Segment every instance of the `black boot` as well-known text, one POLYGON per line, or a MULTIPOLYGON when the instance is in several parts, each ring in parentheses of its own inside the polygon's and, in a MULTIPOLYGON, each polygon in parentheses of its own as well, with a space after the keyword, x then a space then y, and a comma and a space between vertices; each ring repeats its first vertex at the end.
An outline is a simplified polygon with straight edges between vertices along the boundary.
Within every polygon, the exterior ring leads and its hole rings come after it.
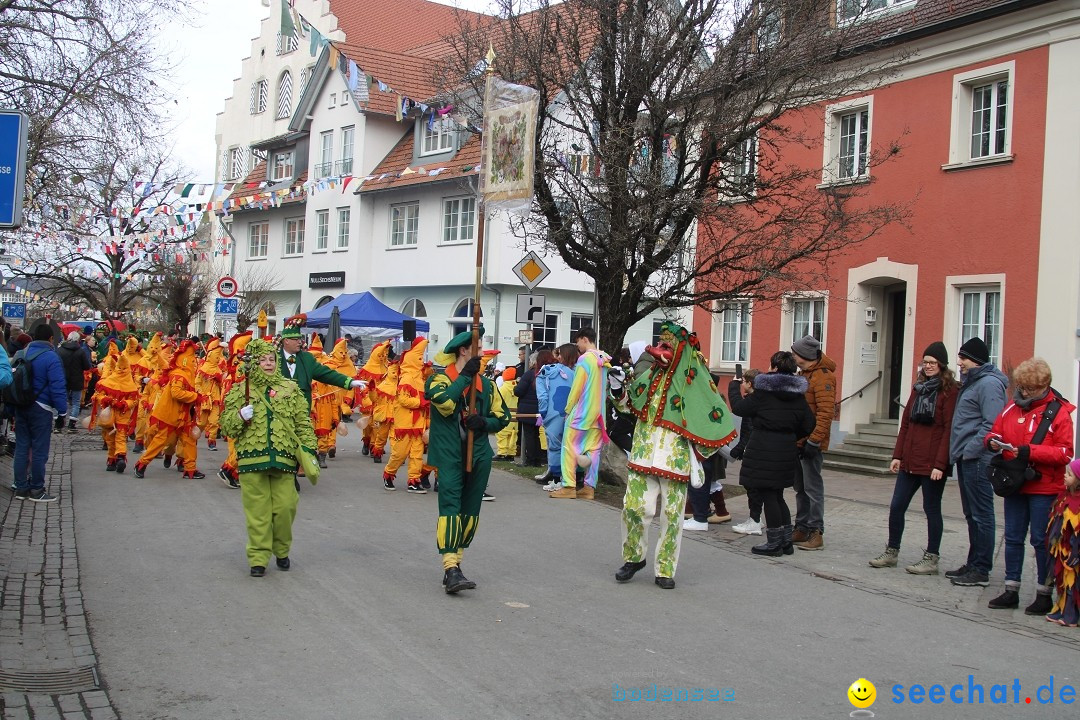
POLYGON ((790 524, 782 527, 782 533, 783 541, 782 550, 783 554, 788 555, 794 554, 794 550, 792 538, 793 530, 793 526, 790 524))
POLYGON ((643 560, 638 562, 625 562, 616 572, 615 577, 617 582, 624 583, 630 581, 637 572, 645 567, 647 561, 643 560))
POLYGON ((988 606, 991 609, 1010 609, 1019 607, 1019 595, 1017 591, 1007 587, 1001 595, 989 601, 988 606))
POLYGON ((1053 608, 1053 601, 1050 593, 1037 592, 1034 602, 1025 608, 1025 614, 1030 615, 1047 615, 1053 608))
POLYGON ((443 582, 446 594, 453 594, 465 589, 473 589, 477 586, 465 577, 458 566, 453 566, 445 571, 443 582))
POLYGON ((780 557, 783 553, 784 539, 784 530, 781 528, 766 528, 767 541, 765 543, 752 547, 752 554, 780 557))

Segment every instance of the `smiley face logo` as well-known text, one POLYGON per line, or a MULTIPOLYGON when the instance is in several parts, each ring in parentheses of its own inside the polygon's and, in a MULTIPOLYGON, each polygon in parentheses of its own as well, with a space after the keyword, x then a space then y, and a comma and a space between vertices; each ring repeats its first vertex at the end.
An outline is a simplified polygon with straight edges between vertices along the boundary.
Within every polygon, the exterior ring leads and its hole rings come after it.
POLYGON ((872 683, 864 678, 860 678, 851 685, 848 689, 848 699, 855 708, 863 709, 868 708, 876 701, 876 688, 872 683))

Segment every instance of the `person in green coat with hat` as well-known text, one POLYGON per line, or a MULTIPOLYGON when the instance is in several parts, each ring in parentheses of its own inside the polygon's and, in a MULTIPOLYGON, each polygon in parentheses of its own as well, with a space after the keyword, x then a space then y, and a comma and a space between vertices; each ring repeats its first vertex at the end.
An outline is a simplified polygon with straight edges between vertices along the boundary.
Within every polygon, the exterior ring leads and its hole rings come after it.
POLYGON ((287 320, 284 328, 279 335, 281 346, 278 356, 278 365, 282 376, 295 381, 306 399, 310 411, 312 399, 311 384, 313 380, 344 389, 361 388, 366 387, 366 382, 350 378, 318 362, 310 352, 302 349, 302 334, 300 329, 306 322, 306 315, 300 314, 287 320))
MULTIPOLYGON (((443 562, 445 592, 449 594, 476 587, 475 583, 465 578, 460 567, 464 548, 469 547, 477 529, 478 517, 490 473, 493 451, 488 436, 497 433, 509 424, 510 416, 493 382, 479 374, 480 359, 472 355, 472 332, 464 332, 455 336, 434 359, 435 371, 425 384, 425 397, 430 403, 430 419, 428 461, 438 471, 439 513, 437 528, 437 546, 443 562), (472 468, 465 470, 469 431, 472 431, 472 468), (477 389, 475 407, 469 408, 470 387, 474 383, 477 389)), ((485 330, 481 325, 478 335, 483 336, 485 330)))
POLYGON ((291 565, 289 554, 292 542, 292 527, 296 512, 298 496, 294 483, 300 447, 314 454, 317 443, 307 403, 295 382, 283 377, 278 369, 278 351, 267 340, 251 340, 246 349, 245 380, 235 384, 226 397, 221 422, 222 431, 235 442, 248 535, 247 552, 251 577, 263 577, 271 554, 275 555, 277 568, 288 571, 291 565))

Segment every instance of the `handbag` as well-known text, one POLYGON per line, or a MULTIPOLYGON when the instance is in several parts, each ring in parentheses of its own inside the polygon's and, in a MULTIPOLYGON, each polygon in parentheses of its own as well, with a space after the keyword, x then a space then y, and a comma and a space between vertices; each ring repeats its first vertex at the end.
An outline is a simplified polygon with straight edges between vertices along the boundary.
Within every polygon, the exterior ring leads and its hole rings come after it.
POLYGON ((992 458, 989 465, 988 475, 995 494, 1001 497, 1008 497, 1018 492, 1025 483, 1039 478, 1040 474, 1030 462, 1030 445, 1040 445, 1044 440, 1052 422, 1061 406, 1060 401, 1055 399, 1047 405, 1039 425, 1029 444, 1019 448, 1016 458, 1007 461, 1000 452, 992 458))

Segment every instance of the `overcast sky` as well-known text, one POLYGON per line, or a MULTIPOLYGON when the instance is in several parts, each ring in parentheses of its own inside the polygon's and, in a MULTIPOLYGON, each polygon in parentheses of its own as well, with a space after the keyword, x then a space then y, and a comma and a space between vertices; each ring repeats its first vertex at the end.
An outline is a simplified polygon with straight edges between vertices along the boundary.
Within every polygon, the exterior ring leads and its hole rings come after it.
MULTIPOLYGON (((174 64, 177 83, 174 119, 177 123, 175 133, 175 154, 193 173, 192 182, 214 182, 215 149, 214 138, 216 114, 223 110, 225 99, 232 94, 232 82, 240 75, 241 61, 250 54, 251 41, 258 33, 260 20, 278 8, 280 0, 271 0, 272 8, 264 7, 261 0, 193 0, 197 25, 162 39, 163 49, 174 64)), ((442 4, 482 10, 489 7, 489 0, 443 0, 442 4)))

